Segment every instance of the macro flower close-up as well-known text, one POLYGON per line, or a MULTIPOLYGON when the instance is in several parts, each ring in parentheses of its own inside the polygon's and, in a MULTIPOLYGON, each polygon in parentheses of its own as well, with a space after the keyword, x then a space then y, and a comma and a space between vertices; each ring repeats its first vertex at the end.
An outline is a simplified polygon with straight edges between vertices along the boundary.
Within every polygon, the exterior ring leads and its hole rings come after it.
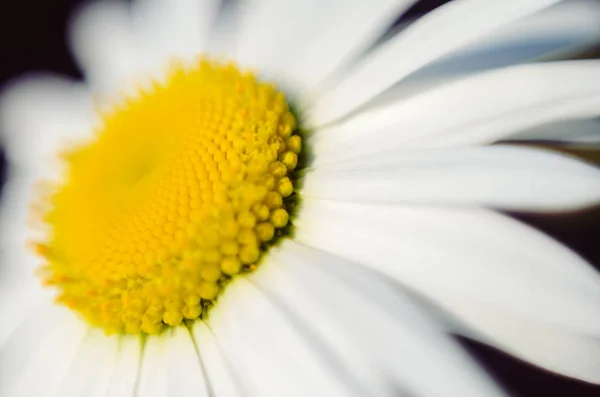
POLYGON ((83 79, 33 69, 0 87, 0 141, 8 161, 0 206, 0 396, 195 396, 218 397, 503 396, 515 393, 471 355, 460 338, 489 346, 539 369, 596 390, 600 382, 600 272, 577 252, 511 214, 565 214, 593 209, 600 205, 600 167, 548 142, 597 148, 600 140, 600 59, 585 52, 600 43, 600 2, 593 0, 451 0, 419 12, 417 0, 97 0, 74 7, 66 39, 83 79))

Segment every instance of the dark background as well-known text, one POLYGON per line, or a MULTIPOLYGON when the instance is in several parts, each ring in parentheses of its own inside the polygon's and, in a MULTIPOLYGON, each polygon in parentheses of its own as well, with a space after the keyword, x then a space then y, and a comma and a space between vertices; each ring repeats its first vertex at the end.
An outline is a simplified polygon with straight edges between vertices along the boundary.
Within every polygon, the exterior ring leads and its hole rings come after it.
MULTIPOLYGON (((0 7, 0 88, 7 81, 25 72, 37 70, 50 70, 81 79, 81 73, 71 58, 65 41, 66 33, 66 21, 75 5, 80 4, 82 0, 2 0, 0 7)), ((553 375, 496 350, 474 342, 460 339, 471 353, 513 396, 600 396, 600 388, 553 375)), ((580 213, 545 216, 529 214, 510 214, 541 230, 566 244, 600 269, 600 207, 580 213)), ((600 148, 565 147, 546 143, 558 150, 567 151, 600 165, 600 148)), ((445 2, 444 0, 423 0, 411 9, 407 18, 418 16, 445 2)), ((0 147, 0 187, 6 166, 0 147)), ((589 57, 600 57, 600 51, 595 50, 583 56, 589 57)))

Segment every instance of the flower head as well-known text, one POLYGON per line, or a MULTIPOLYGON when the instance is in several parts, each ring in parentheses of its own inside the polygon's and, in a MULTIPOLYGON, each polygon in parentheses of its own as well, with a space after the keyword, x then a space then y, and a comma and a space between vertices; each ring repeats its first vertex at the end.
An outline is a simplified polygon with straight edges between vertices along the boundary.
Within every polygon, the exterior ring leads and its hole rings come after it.
MULTIPOLYGON (((2 133, 13 165, 1 214, 2 262, 8 265, 0 284, 0 329, 0 393, 4 395, 128 395, 305 396, 397 395, 398 391, 421 395, 497 396, 504 393, 463 351, 450 335, 455 332, 490 344, 552 371, 598 384, 600 277, 585 261, 553 240, 493 210, 558 211, 576 209, 600 203, 600 170, 576 159, 551 152, 498 143, 507 138, 547 138, 547 127, 591 119, 600 115, 599 61, 559 61, 559 55, 600 37, 600 10, 594 3, 545 0, 509 1, 454 0, 402 26, 388 29, 413 2, 393 0, 370 2, 273 1, 220 4, 217 0, 137 0, 132 6, 99 1, 80 10, 73 25, 72 51, 85 72, 84 84, 54 77, 37 77, 8 88, 0 105, 2 133)), ((581 138, 576 127, 565 138, 581 138)))

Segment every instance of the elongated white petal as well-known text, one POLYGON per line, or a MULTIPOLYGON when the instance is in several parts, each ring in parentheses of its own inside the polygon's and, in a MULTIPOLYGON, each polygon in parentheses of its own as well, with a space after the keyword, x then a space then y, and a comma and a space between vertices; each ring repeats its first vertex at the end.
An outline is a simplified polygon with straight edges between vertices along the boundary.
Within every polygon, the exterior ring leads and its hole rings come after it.
POLYGON ((89 89, 69 79, 50 75, 31 75, 15 82, 4 90, 0 102, 0 138, 5 146, 10 165, 2 192, 3 196, 0 205, 0 229, 1 261, 4 272, 19 272, 31 277, 34 268, 39 265, 39 260, 33 258, 31 250, 25 247, 25 241, 38 239, 41 231, 31 228, 33 219, 31 206, 35 197, 39 198, 41 193, 39 184, 43 180, 47 181, 57 177, 64 168, 58 157, 58 153, 74 144, 84 143, 92 137, 93 126, 96 122, 95 114, 89 89))
MULTIPOLYGON (((53 396, 67 373, 84 337, 87 327, 75 319, 73 314, 64 309, 49 302, 29 316, 0 348, 0 396, 28 397, 34 395, 42 395, 53 396)), ((5 323, 12 320, 7 317, 2 317, 5 323)))
POLYGON ((80 346, 68 372, 64 377, 56 396, 65 397, 76 397, 80 396, 101 397, 106 396, 109 389, 111 379, 116 367, 119 340, 118 336, 108 337, 99 329, 90 329, 80 346))
POLYGON ((186 328, 178 327, 172 330, 167 331, 167 335, 153 336, 147 337, 143 353, 139 384, 137 390, 137 396, 143 397, 152 396, 208 396, 209 394, 203 371, 190 335, 186 328))
POLYGON ((582 259, 560 244, 533 229, 501 215, 486 210, 420 206, 400 206, 370 205, 330 202, 304 199, 302 210, 295 223, 297 227, 295 239, 308 245, 348 258, 385 273, 428 296, 437 291, 444 291, 489 305, 491 311, 494 306, 577 332, 600 336, 600 317, 595 315, 600 299, 600 275, 582 259))
POLYGON ((13 277, 18 274, 30 276, 37 263, 31 252, 24 245, 28 238, 35 239, 27 228, 31 219, 31 204, 36 192, 35 183, 37 179, 36 172, 26 171, 12 167, 8 170, 7 180, 3 187, 0 205, 0 243, 2 248, 0 255, 3 271, 10 272, 13 277))
POLYGON ((115 365, 115 369, 110 380, 108 391, 106 397, 115 396, 133 396, 140 369, 142 345, 141 340, 138 336, 133 336, 121 335, 119 341, 118 356, 115 365))
POLYGON ((132 16, 137 44, 143 53, 145 66, 158 75, 163 75, 170 63, 175 61, 186 62, 193 61, 207 49, 209 38, 219 11, 220 0, 136 0, 132 6, 132 16))
POLYGON ((26 76, 13 82, 3 90, 0 102, 0 138, 7 150, 8 157, 12 164, 29 170, 34 169, 57 167, 57 154, 69 144, 84 142, 92 137, 93 125, 97 122, 91 93, 87 87, 70 79, 53 75, 40 75, 26 76))
POLYGON ((220 397, 220 396, 235 397, 245 396, 247 394, 240 392, 239 382, 233 375, 226 360, 223 355, 216 339, 213 334, 204 322, 196 321, 193 326, 193 335, 198 355, 206 372, 209 390, 211 391, 211 396, 220 397))
POLYGON ((309 18, 310 22, 300 21, 306 28, 301 33, 296 35, 288 48, 295 51, 294 56, 287 58, 283 73, 304 91, 304 95, 315 95, 319 89, 324 89, 323 83, 335 78, 336 72, 362 51, 374 42, 392 22, 400 16, 402 12, 412 5, 416 0, 361 0, 349 2, 342 0, 318 2, 319 8, 316 14, 309 18), (331 21, 335 21, 333 29, 331 21))
POLYGON ((456 296, 441 293, 438 300, 451 312, 456 315, 463 325, 456 330, 459 333, 474 339, 490 344, 518 357, 559 373, 589 382, 600 384, 600 340, 597 335, 593 336, 571 332, 531 318, 516 315, 508 311, 495 308, 491 311, 489 306, 475 301, 462 299, 456 296))
POLYGON ((427 14, 396 37, 375 51, 356 67, 338 84, 313 104, 309 117, 311 125, 321 125, 329 123, 344 116, 419 68, 448 53, 475 40, 485 34, 557 2, 557 0, 534 0, 530 1, 514 0, 495 2, 476 0, 458 0, 446 4, 427 14))
POLYGON ((214 27, 209 38, 206 51, 212 59, 220 60, 224 62, 231 61, 232 54, 236 52, 236 40, 240 26, 239 22, 242 18, 243 14, 243 7, 247 2, 240 3, 227 1, 222 3, 221 7, 217 16, 214 27))
POLYGON ((125 94, 132 94, 137 91, 136 84, 141 82, 144 69, 143 60, 140 53, 137 49, 131 21, 129 6, 124 2, 113 2, 95 1, 84 6, 76 13, 71 25, 70 34, 70 41, 75 58, 84 72, 86 79, 91 85, 103 104, 114 100, 125 94))
POLYGON ((580 119, 578 120, 567 120, 560 122, 550 123, 519 132, 511 136, 507 137, 508 139, 527 140, 548 140, 581 143, 585 144, 590 143, 600 143, 600 119, 580 119))
POLYGON ((451 338, 443 335, 440 328, 425 309, 416 304, 400 290, 388 284, 378 273, 369 271, 353 263, 287 240, 281 247, 268 257, 268 267, 253 275, 252 279, 274 299, 297 322, 296 327, 313 337, 315 346, 339 366, 346 383, 363 395, 394 396, 401 390, 409 395, 441 396, 446 395, 477 396, 502 395, 471 363, 468 357, 462 353, 451 338))
POLYGON ((424 295, 468 324, 478 339, 506 348, 509 352, 545 368, 578 378, 590 380, 591 360, 584 360, 580 366, 567 364, 588 344, 593 347, 600 333, 600 322, 595 314, 600 298, 600 277, 592 268, 568 250, 540 233, 507 218, 486 211, 439 208, 375 207, 306 200, 295 239, 309 245, 356 261, 384 273, 424 295), (541 339, 529 349, 522 348, 530 338, 535 338, 537 334, 520 334, 534 329, 541 330, 548 325, 547 335, 555 335, 560 338, 560 353, 566 359, 540 352, 552 337, 541 339), (485 311, 490 317, 478 319, 478 312, 470 313, 469 308, 455 307, 449 296, 460 302, 473 302, 477 310, 485 311), (512 324, 489 320, 496 312, 510 320, 512 324))
POLYGON ((220 299, 219 304, 210 315, 209 325, 216 336, 220 346, 243 386, 245 395, 258 397, 323 395, 332 396, 353 396, 353 392, 332 372, 320 352, 313 350, 297 331, 267 299, 264 295, 245 279, 237 279, 229 285, 226 292, 220 299))
POLYGON ((162 335, 160 336, 150 336, 146 338, 142 355, 141 365, 138 385, 136 391, 136 397, 169 397, 168 390, 168 372, 167 349, 167 339, 162 335))
POLYGON ((537 149, 509 146, 482 147, 397 151, 354 159, 319 168, 307 173, 300 183, 302 195, 325 199, 371 203, 413 203, 468 204, 516 210, 571 210, 600 203, 600 169, 559 153, 537 149))
MULTIPOLYGON (((52 300, 53 293, 48 289, 44 289, 40 284, 39 280, 35 279, 32 274, 19 274, 15 275, 9 274, 2 269, 3 278, 0 282, 0 317, 7 320, 0 322, 0 349, 6 343, 16 330, 18 330, 22 323, 42 307, 46 307, 48 302, 52 300)), ((2 255, 0 258, 6 259, 6 255, 2 255)))
POLYGON ((202 367, 199 359, 191 336, 187 328, 181 326, 174 329, 172 335, 167 342, 168 378, 168 396, 195 397, 209 397, 209 391, 202 367))
POLYGON ((305 95, 312 91, 337 68, 371 44, 414 0, 360 0, 351 2, 336 0, 324 2, 317 0, 291 1, 255 1, 241 10, 242 14, 235 57, 242 65, 252 67, 266 77, 283 82, 289 91, 299 90, 305 95), (331 23, 335 19, 335 29, 331 29, 331 23))
POLYGON ((573 61, 517 66, 474 76, 427 92, 403 102, 353 118, 343 124, 319 131, 314 140, 315 165, 323 164, 368 154, 374 154, 397 148, 458 146, 473 144, 485 144, 496 141, 522 130, 560 120, 593 117, 600 114, 600 80, 596 78, 600 71, 600 61, 573 61))
POLYGON ((319 16, 317 11, 322 3, 316 0, 300 1, 288 1, 267 0, 263 1, 251 1, 246 3, 244 8, 240 9, 240 18, 234 57, 242 66, 255 68, 259 73, 269 76, 281 71, 282 67, 287 63, 291 63, 294 58, 289 56, 296 50, 293 44, 298 43, 303 33, 307 34, 309 28, 306 22, 319 16))
POLYGON ((481 37, 471 44, 450 53, 414 72, 378 96, 361 108, 361 113, 377 107, 387 106, 395 102, 477 72, 529 62, 560 58, 600 41, 600 3, 588 0, 562 1, 542 12, 522 19, 481 37))
POLYGON ((557 56, 566 51, 600 40, 600 5, 592 1, 574 1, 561 2, 540 13, 524 18, 480 38, 472 44, 462 48, 415 72, 406 80, 421 79, 426 79, 443 75, 459 75, 481 70, 510 65, 550 56, 557 56))

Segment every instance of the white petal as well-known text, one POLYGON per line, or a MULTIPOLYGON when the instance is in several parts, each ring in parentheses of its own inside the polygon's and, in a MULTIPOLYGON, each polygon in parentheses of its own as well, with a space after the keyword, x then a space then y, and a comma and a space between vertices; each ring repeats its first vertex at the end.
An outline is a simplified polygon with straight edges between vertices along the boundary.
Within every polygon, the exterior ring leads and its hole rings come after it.
POLYGON ((132 16, 135 26, 136 41, 143 54, 145 64, 147 68, 157 74, 163 74, 170 63, 176 60, 184 62, 193 61, 207 49, 209 38, 219 11, 221 0, 136 0, 132 6, 132 16))
POLYGON ((3 90, 0 105, 0 137, 7 150, 8 158, 12 164, 29 169, 51 168, 57 165, 57 154, 69 144, 84 142, 92 137, 93 127, 97 120, 91 93, 87 87, 70 79, 52 75, 29 75, 13 82, 3 90))
POLYGON ((309 28, 307 22, 319 18, 319 8, 327 10, 327 6, 316 0, 300 1, 290 1, 264 0, 266 1, 248 1, 240 11, 240 17, 234 58, 244 66, 255 68, 261 73, 269 75, 282 71, 287 63, 293 62, 293 54, 298 49, 293 46, 298 44, 303 34, 308 34, 309 28))
POLYGON ((240 20, 242 19, 244 6, 247 2, 238 3, 237 1, 224 1, 222 4, 215 22, 215 26, 210 35, 206 52, 214 59, 220 60, 223 62, 231 61, 232 57, 236 50, 236 40, 240 26, 240 20))
POLYGON ((518 66, 481 74, 443 86, 385 108, 373 111, 348 120, 343 124, 319 131, 312 143, 316 158, 315 162, 331 162, 363 155, 374 154, 395 148, 456 146, 490 143, 525 129, 559 120, 594 117, 600 114, 600 62, 592 60, 547 63, 518 66))
POLYGON ((383 272, 435 300, 437 293, 448 293, 488 305, 490 311, 495 307, 573 331, 600 336, 600 317, 596 315, 600 299, 600 275, 583 260, 565 247, 535 230, 509 218, 486 210, 436 207, 369 205, 330 202, 304 199, 302 209, 295 223, 298 227, 294 238, 303 243, 355 261, 383 272))
MULTIPOLYGON (((46 230, 41 226, 40 219, 34 216, 32 208, 33 198, 39 198, 40 192, 36 185, 39 180, 40 175, 47 176, 55 171, 48 170, 46 174, 39 169, 35 171, 19 169, 12 167, 8 170, 8 179, 2 188, 2 200, 0 200, 0 274, 0 315, 4 318, 8 316, 17 320, 29 314, 29 310, 35 307, 41 302, 51 302, 55 293, 52 288, 42 288, 41 279, 36 275, 36 271, 43 263, 42 259, 35 253, 31 243, 45 241, 46 230), (14 304, 19 301, 19 305, 14 304)), ((7 330, 12 328, 13 322, 0 322, 0 346, 7 330)))
POLYGON ((438 58, 460 47, 470 43, 485 34, 535 12, 557 2, 557 0, 508 0, 500 2, 493 2, 477 0, 457 0, 441 6, 423 17, 397 36, 377 49, 354 69, 338 84, 313 104, 309 117, 311 125, 321 125, 329 123, 347 114, 411 73, 438 58))
MULTIPOLYGON (((43 264, 43 260, 35 252, 32 244, 42 241, 46 241, 47 230, 43 225, 33 209, 34 198, 39 198, 40 193, 39 188, 34 182, 39 182, 34 173, 9 168, 8 179, 3 187, 0 205, 0 271, 2 275, 0 279, 0 312, 4 303, 11 305, 13 300, 3 300, 4 294, 12 290, 16 291, 22 286, 28 288, 27 297, 22 304, 22 308, 13 309, 21 313, 26 312, 27 308, 41 300, 51 301, 54 294, 51 288, 42 288, 40 278, 36 274, 37 269, 43 264)), ((0 324, 0 341, 2 338, 2 328, 0 324)))
POLYGON ((396 396, 399 390, 410 395, 442 396, 449 395, 471 396, 502 395, 492 383, 485 378, 448 336, 444 336, 439 327, 423 307, 419 306, 396 286, 392 286, 377 273, 369 271, 353 263, 287 240, 284 244, 267 258, 268 262, 251 278, 264 290, 296 321, 296 327, 312 337, 314 346, 340 368, 347 384, 363 395, 396 396))
POLYGON ((213 334, 204 322, 196 321, 193 326, 193 335, 198 355, 206 372, 209 387, 211 391, 211 396, 220 397, 240 397, 246 395, 240 392, 239 381, 233 376, 213 334))
POLYGON ((183 326, 166 331, 166 334, 158 336, 150 336, 146 338, 142 359, 139 384, 137 388, 137 396, 141 397, 178 396, 208 396, 208 391, 202 368, 189 332, 183 326))
POLYGON ((592 360, 586 358, 580 365, 568 363, 588 345, 595 351, 600 328, 600 321, 596 314, 600 296, 600 277, 594 270, 568 250, 543 235, 502 216, 479 210, 463 210, 439 208, 388 208, 314 202, 308 199, 299 219, 305 220, 297 230, 295 239, 307 244, 359 262, 384 273, 424 295, 450 313, 467 322, 469 335, 496 345, 539 366, 571 376, 589 380, 592 360), (552 340, 552 334, 561 339, 559 353, 566 359, 538 352, 552 340), (548 339, 544 337, 527 349, 522 346, 547 326, 548 339), (455 301, 475 304, 474 308, 453 305, 455 301), (490 320, 497 314, 501 317, 496 323, 490 320), (490 316, 477 318, 482 311, 490 316), (520 334, 534 330, 534 334, 520 334), (502 319, 511 320, 503 325, 502 319))
POLYGON ((209 324, 230 364, 243 385, 245 394, 257 397, 282 396, 308 396, 312 395, 337 396, 349 396, 353 395, 346 385, 335 375, 319 353, 311 348, 298 332, 276 309, 259 290, 246 280, 240 278, 229 285, 225 294, 220 298, 219 305, 210 313, 209 324))
POLYGON ((507 138, 509 139, 528 140, 549 140, 567 142, 572 142, 586 144, 596 144, 600 143, 600 120, 596 119, 581 119, 579 120, 567 120, 543 125, 519 132, 507 138))
POLYGON ((168 390, 168 372, 167 349, 167 341, 165 337, 152 335, 147 337, 145 341, 144 348, 142 356, 139 381, 136 391, 136 397, 169 397, 168 390))
MULTIPOLYGON (((0 396, 27 397, 37 395, 53 396, 69 370, 72 361, 84 337, 87 328, 65 309, 48 302, 29 316, 0 348, 0 396)), ((3 316, 3 322, 8 322, 12 319, 3 316)))
POLYGON ((334 200, 374 203, 414 203, 465 204, 528 211, 553 210, 558 211, 571 210, 600 203, 600 169, 560 153, 530 148, 498 145, 498 146, 420 150, 394 151, 354 159, 317 168, 304 176, 300 183, 300 192, 305 196, 334 200))
MULTIPOLYGON (((349 2, 341 0, 324 2, 316 2, 318 8, 305 20, 292 16, 288 22, 295 22, 302 25, 303 29, 297 30, 294 35, 282 41, 288 51, 294 51, 293 57, 278 57, 284 73, 308 95, 315 94, 315 90, 323 88, 322 84, 329 79, 334 78, 335 72, 371 45, 401 14, 405 10, 413 4, 416 0, 361 0, 349 2), (335 21, 333 29, 330 24, 335 21)), ((305 7, 306 1, 300 3, 305 7)))
POLYGON ((537 14, 532 15, 482 37, 472 44, 465 47, 444 57, 438 61, 414 73, 407 79, 425 79, 442 74, 463 74, 475 71, 514 64, 550 55, 558 55, 562 52, 592 43, 600 39, 600 5, 595 2, 587 1, 564 1, 537 14))
POLYGON ((138 336, 128 336, 124 335, 120 337, 118 355, 114 370, 106 397, 133 396, 139 373, 140 368, 142 347, 141 340, 138 336))
POLYGON ((125 94, 132 94, 137 91, 136 84, 140 82, 140 75, 144 69, 142 56, 137 49, 131 21, 129 5, 124 2, 96 1, 82 7, 75 15, 70 28, 70 41, 75 58, 84 72, 86 79, 91 85, 103 104, 114 100, 125 94))
POLYGON ((3 187, 3 199, 0 203, 0 240, 3 271, 23 272, 30 278, 33 274, 33 269, 39 265, 39 260, 33 257, 31 249, 25 247, 25 241, 36 240, 44 232, 34 228, 31 206, 35 199, 40 197, 39 182, 51 180, 59 176, 64 169, 64 164, 59 160, 58 153, 73 145, 87 142, 93 135, 93 127, 97 120, 90 92, 86 87, 69 79, 47 75, 32 75, 17 81, 3 92, 0 104, 0 137, 5 145, 10 164, 6 182, 3 187))
POLYGON ((463 325, 455 331, 469 337, 497 347, 520 358, 537 364, 552 371, 589 382, 600 384, 600 340, 597 336, 591 336, 567 331, 528 317, 522 317, 508 311, 495 308, 491 310, 487 305, 470 300, 461 299, 455 296, 441 294, 439 301, 460 319, 463 325))
POLYGON ((117 358, 119 338, 117 336, 107 337, 100 329, 90 329, 83 341, 71 365, 69 371, 63 379, 57 395, 61 397, 77 397, 81 396, 100 397, 106 396, 109 389, 111 378, 115 370, 115 366, 117 358))
POLYGON ((539 13, 517 21, 480 38, 476 41, 447 55, 416 71, 387 90, 362 107, 361 112, 387 105, 400 100, 473 73, 527 62, 551 59, 568 55, 600 40, 600 4, 594 1, 563 1, 539 13))
POLYGON ((335 0, 324 2, 317 0, 305 0, 303 1, 253 1, 242 10, 242 17, 237 35, 239 40, 236 46, 235 58, 243 65, 255 68, 265 77, 284 82, 288 92, 298 88, 305 95, 312 91, 337 68, 371 44, 414 0, 361 0, 349 2, 341 0, 335 0), (335 20, 335 29, 331 28, 331 20, 335 20))
MULTIPOLYGON (((0 282, 0 318, 8 320, 0 322, 0 349, 4 345, 15 332, 29 318, 47 306, 52 301, 53 291, 48 288, 42 288, 40 281, 34 278, 33 274, 12 274, 8 275, 2 268, 2 278, 0 282)), ((7 259, 4 254, 0 258, 7 259)))
POLYGON ((317 0, 299 1, 288 1, 267 0, 263 1, 248 1, 239 9, 240 15, 234 53, 234 57, 242 66, 255 68, 262 74, 271 74, 280 71, 285 62, 291 62, 290 56, 295 50, 292 44, 294 36, 298 36, 307 30, 306 22, 318 16, 317 8, 319 4, 317 0))
POLYGON ((203 370, 192 339, 188 329, 182 326, 173 329, 173 333, 166 343, 168 366, 168 396, 195 397, 209 397, 209 392, 203 370))

